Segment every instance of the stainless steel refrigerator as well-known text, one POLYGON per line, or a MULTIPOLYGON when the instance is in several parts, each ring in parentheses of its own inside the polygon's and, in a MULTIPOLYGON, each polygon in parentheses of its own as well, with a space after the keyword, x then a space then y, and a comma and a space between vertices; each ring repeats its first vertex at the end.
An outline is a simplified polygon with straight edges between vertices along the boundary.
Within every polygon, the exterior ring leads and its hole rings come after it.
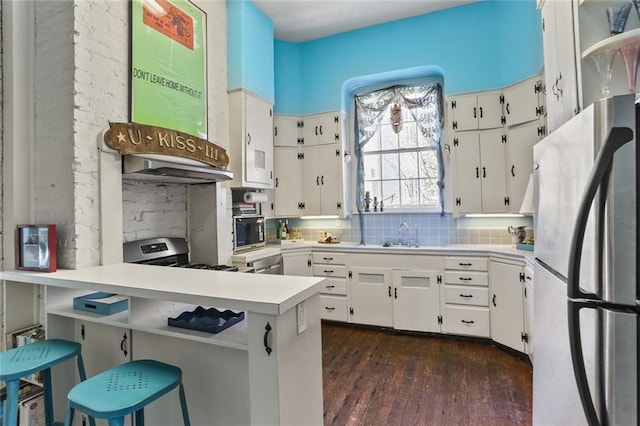
POLYGON ((638 183, 640 179, 637 128, 640 115, 633 95, 606 98, 591 105, 540 142, 534 147, 535 217, 535 253, 534 324, 535 342, 533 361, 533 422, 537 425, 638 425, 638 339, 640 306, 638 284, 638 183))

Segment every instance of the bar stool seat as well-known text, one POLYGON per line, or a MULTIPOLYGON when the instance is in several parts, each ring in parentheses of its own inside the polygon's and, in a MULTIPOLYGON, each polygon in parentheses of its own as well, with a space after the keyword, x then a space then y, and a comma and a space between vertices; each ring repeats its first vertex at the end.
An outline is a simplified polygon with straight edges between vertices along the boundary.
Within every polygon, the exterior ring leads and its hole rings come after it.
POLYGON ((81 354, 81 345, 75 342, 58 339, 49 339, 28 344, 0 353, 0 380, 6 381, 7 397, 5 405, 3 425, 8 426, 13 426, 17 424, 17 410, 20 379, 38 372, 42 372, 44 392, 46 425, 51 425, 53 421, 53 404, 50 368, 76 356, 80 379, 85 381, 86 375, 81 354))
POLYGON ((153 360, 138 360, 122 364, 98 374, 74 386, 68 394, 68 407, 65 425, 70 426, 72 422, 75 409, 93 417, 107 419, 110 425, 123 425, 125 416, 135 412, 136 426, 144 425, 144 407, 178 386, 184 426, 190 426, 182 378, 182 372, 180 368, 153 360))

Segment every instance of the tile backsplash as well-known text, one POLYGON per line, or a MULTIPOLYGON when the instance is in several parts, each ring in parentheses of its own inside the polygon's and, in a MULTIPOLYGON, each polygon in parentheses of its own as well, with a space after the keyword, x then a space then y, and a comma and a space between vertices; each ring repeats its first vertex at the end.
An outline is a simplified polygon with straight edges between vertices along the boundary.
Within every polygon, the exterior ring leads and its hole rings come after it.
MULTIPOLYGON (((294 218, 288 219, 290 229, 301 228, 304 241, 318 241, 320 231, 324 231, 346 242, 358 242, 362 240, 365 244, 380 245, 388 241, 398 242, 400 225, 406 222, 408 229, 402 226, 402 241, 417 240, 420 246, 437 246, 449 244, 512 244, 512 239, 507 229, 509 225, 527 227, 527 238, 533 235, 533 222, 531 217, 496 218, 470 218, 464 217, 456 218, 449 214, 401 213, 384 213, 362 214, 363 226, 362 239, 360 229, 360 217, 356 214, 347 219, 302 219, 294 218)), ((268 219, 267 236, 268 241, 276 240, 276 225, 279 219, 268 219)))

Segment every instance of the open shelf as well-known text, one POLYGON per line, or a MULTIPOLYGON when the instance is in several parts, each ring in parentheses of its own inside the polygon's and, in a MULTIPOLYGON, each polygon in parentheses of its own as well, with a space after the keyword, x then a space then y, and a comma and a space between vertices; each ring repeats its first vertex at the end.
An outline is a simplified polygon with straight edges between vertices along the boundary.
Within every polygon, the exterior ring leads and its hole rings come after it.
POLYGON ((614 36, 611 36, 596 43, 583 51, 582 56, 583 59, 599 54, 602 54, 618 50, 621 48, 630 47, 634 45, 640 45, 640 29, 633 29, 614 36))

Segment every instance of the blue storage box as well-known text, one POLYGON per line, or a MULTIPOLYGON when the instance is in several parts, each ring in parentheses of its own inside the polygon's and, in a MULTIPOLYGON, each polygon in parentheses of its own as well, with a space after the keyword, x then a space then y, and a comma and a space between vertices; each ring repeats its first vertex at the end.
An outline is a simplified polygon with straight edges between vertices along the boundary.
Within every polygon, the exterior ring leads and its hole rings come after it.
POLYGON ((102 292, 98 292, 74 298, 73 303, 75 309, 107 315, 109 315, 124 311, 128 309, 128 299, 126 296, 122 296, 115 294, 102 292))
POLYGON ((170 326, 216 334, 243 320, 245 316, 244 312, 237 313, 229 310, 220 311, 214 308, 206 309, 199 305, 194 311, 183 312, 176 318, 168 318, 168 325, 170 326))
POLYGON ((532 244, 517 243, 516 246, 517 249, 520 250, 530 251, 534 251, 534 245, 532 244))

